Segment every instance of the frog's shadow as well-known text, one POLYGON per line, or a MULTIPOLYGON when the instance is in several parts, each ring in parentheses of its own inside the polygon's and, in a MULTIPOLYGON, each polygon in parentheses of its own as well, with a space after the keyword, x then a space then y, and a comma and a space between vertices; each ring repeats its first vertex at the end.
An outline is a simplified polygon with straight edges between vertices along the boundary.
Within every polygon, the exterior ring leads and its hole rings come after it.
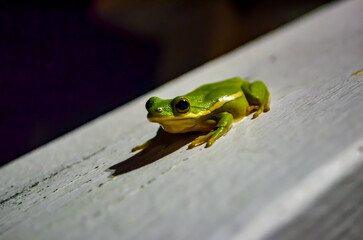
POLYGON ((150 145, 146 148, 138 153, 127 159, 108 168, 107 171, 112 172, 112 176, 118 176, 124 174, 142 167, 152 163, 169 154, 179 149, 192 141, 203 133, 198 132, 194 132, 179 134, 171 134, 166 132, 160 127, 155 137, 151 141, 150 145))

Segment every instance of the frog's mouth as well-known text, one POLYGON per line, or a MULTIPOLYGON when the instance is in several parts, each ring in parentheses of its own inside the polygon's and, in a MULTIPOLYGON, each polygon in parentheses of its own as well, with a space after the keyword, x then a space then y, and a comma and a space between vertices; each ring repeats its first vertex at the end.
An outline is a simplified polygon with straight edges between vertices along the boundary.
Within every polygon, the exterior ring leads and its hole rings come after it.
POLYGON ((190 120, 194 122, 196 122, 192 120, 194 120, 199 116, 201 115, 197 114, 189 113, 188 114, 180 116, 155 116, 149 113, 147 116, 148 120, 151 122, 159 122, 157 123, 166 122, 177 122, 182 121, 184 122, 190 120))
POLYGON ((164 130, 170 133, 179 133, 188 132, 192 129, 197 125, 197 122, 191 117, 185 118, 187 117, 177 117, 173 116, 169 117, 167 116, 163 116, 165 117, 152 117, 148 118, 149 121, 159 123, 164 130))
POLYGON ((166 116, 162 117, 153 117, 147 118, 150 120, 148 121, 159 123, 163 129, 167 132, 172 133, 182 133, 194 131, 206 132, 209 131, 215 127, 216 123, 216 122, 212 120, 210 121, 203 121, 195 120, 199 118, 197 118, 190 116, 166 116))

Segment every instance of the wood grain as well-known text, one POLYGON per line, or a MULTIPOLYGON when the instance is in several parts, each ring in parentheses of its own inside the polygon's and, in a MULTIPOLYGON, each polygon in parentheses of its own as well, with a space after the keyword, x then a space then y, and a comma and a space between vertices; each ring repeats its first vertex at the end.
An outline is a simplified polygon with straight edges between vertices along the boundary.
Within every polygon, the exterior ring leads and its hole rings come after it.
POLYGON ((359 73, 363 66, 363 1, 344 1, 325 6, 304 17, 188 73, 46 145, 16 160, 0 169, 0 239, 270 239, 304 239, 305 229, 317 230, 309 233, 312 239, 335 239, 339 236, 361 236, 356 226, 362 226, 360 189, 363 161, 363 75, 359 73), (238 76, 254 80, 263 80, 271 91, 271 111, 253 120, 247 118, 235 124, 232 129, 209 149, 200 147, 187 151, 188 138, 175 137, 163 144, 158 144, 151 154, 134 156, 131 149, 156 135, 158 126, 147 122, 143 103, 151 96, 172 97, 188 92, 200 85, 228 78, 238 76), (120 170, 115 178, 111 176, 110 168, 120 170), (353 182, 347 189, 348 180, 353 182))

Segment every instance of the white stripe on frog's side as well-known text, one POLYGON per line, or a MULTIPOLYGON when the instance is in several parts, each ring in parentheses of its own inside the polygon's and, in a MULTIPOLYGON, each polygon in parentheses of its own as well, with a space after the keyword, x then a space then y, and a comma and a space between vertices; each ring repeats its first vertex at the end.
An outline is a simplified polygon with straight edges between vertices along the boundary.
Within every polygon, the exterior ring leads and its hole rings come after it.
POLYGON ((207 115, 214 111, 215 110, 221 107, 226 103, 243 96, 243 91, 240 91, 236 93, 229 96, 225 96, 218 99, 218 102, 213 105, 210 109, 203 111, 200 112, 196 114, 194 113, 187 113, 183 115, 177 116, 157 117, 152 117, 148 118, 150 122, 170 121, 175 121, 189 119, 193 119, 198 117, 207 115))

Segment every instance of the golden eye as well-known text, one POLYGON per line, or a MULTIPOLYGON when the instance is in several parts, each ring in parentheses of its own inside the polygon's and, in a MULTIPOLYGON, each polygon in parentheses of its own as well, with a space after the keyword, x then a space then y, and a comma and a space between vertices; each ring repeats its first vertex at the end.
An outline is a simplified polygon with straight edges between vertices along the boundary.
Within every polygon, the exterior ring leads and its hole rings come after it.
POLYGON ((190 107, 189 101, 185 98, 181 98, 180 100, 179 98, 175 104, 175 107, 178 112, 181 113, 185 113, 189 111, 190 107))

